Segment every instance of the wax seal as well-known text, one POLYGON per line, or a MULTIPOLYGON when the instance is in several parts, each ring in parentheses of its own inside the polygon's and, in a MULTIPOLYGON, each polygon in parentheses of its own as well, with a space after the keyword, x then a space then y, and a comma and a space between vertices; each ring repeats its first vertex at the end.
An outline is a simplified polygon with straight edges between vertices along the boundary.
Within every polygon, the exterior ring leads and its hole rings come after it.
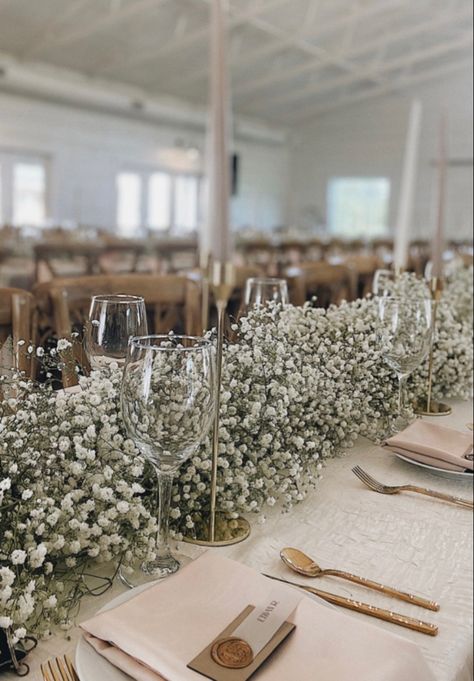
POLYGON ((224 667, 234 669, 241 669, 246 667, 252 663, 254 658, 252 649, 247 642, 239 638, 233 637, 218 640, 212 647, 211 652, 211 656, 216 663, 224 667))

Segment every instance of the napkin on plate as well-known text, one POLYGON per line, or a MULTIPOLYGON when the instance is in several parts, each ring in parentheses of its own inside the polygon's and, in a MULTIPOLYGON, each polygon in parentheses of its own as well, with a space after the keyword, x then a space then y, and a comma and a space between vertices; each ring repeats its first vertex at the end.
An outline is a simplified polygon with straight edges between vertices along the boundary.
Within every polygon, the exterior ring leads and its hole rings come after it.
POLYGON ((473 440, 473 434, 455 430, 419 419, 404 430, 387 440, 384 444, 391 450, 421 463, 453 471, 473 470, 473 461, 464 457, 470 453, 472 454, 473 440))
MULTIPOLYGON (((271 581, 244 565, 230 560, 209 551, 175 575, 143 592, 112 610, 99 614, 82 625, 87 641, 102 655, 137 681, 202 681, 203 677, 185 666, 200 652, 248 605, 258 603, 276 590, 287 590, 291 587, 271 581)), ((419 681, 435 681, 416 644, 369 623, 320 604, 305 596, 290 619, 296 624, 296 630, 275 652, 256 674, 260 681, 287 681, 294 678, 300 681, 399 681, 404 678, 419 681)))

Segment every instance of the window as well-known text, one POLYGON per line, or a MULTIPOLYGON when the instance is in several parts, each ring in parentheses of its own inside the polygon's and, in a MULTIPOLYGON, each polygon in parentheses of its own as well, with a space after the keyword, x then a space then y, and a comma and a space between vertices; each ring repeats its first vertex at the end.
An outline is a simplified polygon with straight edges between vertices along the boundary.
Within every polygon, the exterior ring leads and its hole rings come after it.
POLYGON ((148 195, 148 226, 154 230, 166 230, 170 228, 171 222, 171 175, 162 172, 152 173, 149 180, 148 195))
POLYGON ((45 224, 47 215, 47 184, 48 180, 47 161, 43 158, 0 151, 0 223, 11 223, 18 226, 41 226, 45 224))
POLYGON ((117 178, 117 223, 120 233, 124 236, 133 236, 137 231, 141 225, 141 204, 142 182, 140 175, 136 173, 124 173, 119 174, 117 178))
POLYGON ((26 225, 39 226, 45 222, 45 211, 46 175, 44 166, 40 164, 26 163, 21 162, 14 164, 13 179, 13 223, 16 225, 26 225))
POLYGON ((198 213, 198 181, 196 177, 190 176, 177 176, 175 182, 174 207, 174 219, 176 227, 181 231, 189 232, 197 229, 198 213))
POLYGON ((154 231, 168 232, 174 234, 185 234, 196 230, 198 226, 200 191, 200 176, 189 174, 178 174, 162 171, 133 171, 120 173, 117 177, 117 223, 120 233, 125 236, 135 236, 142 226, 154 231))
POLYGON ((352 238, 360 237, 369 238, 386 234, 388 230, 388 220, 390 193, 390 181, 385 178, 335 178, 330 180, 328 188, 328 218, 329 228, 331 233, 352 238))

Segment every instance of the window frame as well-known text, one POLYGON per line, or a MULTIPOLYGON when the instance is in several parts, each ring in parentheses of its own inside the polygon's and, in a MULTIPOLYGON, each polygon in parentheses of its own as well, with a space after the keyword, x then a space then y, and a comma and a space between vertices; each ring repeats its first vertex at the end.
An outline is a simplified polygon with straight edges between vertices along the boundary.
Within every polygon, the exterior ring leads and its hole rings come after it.
POLYGON ((383 238, 390 235, 390 211, 392 195, 392 182, 390 177, 386 175, 336 175, 328 178, 326 190, 327 222, 327 226, 328 232, 331 236, 345 238, 383 238), (343 182, 356 181, 363 182, 385 182, 387 187, 385 225, 379 232, 364 233, 359 229, 352 234, 334 227, 332 217, 333 206, 336 202, 330 193, 333 185, 338 182, 343 182))
MULTIPOLYGON (((44 218, 41 224, 34 225, 35 228, 41 229, 46 227, 50 218, 51 196, 51 157, 46 154, 32 150, 24 150, 0 147, 0 176, 1 190, 0 213, 0 224, 9 224, 14 225, 13 220, 14 212, 14 172, 16 164, 41 165, 44 170, 45 185, 44 190, 44 218)), ((22 225, 15 225, 21 227, 22 225)))
MULTIPOLYGON (((164 165, 142 166, 134 164, 128 164, 119 168, 116 172, 116 180, 120 174, 125 173, 135 174, 139 176, 141 180, 140 220, 141 226, 137 232, 137 236, 144 232, 150 234, 168 236, 181 236, 187 234, 192 234, 198 231, 201 217, 201 199, 203 187, 203 173, 171 169, 164 165), (152 174, 161 173, 169 176, 171 180, 170 187, 170 224, 165 230, 150 226, 148 210, 149 205, 150 181, 152 174), (184 231, 176 225, 175 205, 176 183, 178 177, 187 177, 195 179, 197 183, 196 218, 196 226, 194 230, 184 231)), ((115 181, 116 195, 116 228, 118 231, 118 185, 115 181)))

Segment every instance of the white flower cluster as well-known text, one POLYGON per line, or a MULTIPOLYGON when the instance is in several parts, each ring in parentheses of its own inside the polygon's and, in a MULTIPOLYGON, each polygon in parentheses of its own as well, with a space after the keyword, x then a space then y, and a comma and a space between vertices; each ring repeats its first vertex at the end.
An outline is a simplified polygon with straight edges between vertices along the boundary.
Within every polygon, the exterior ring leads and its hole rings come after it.
MULTIPOLYGON (((121 372, 112 366, 81 380, 82 392, 56 395, 48 386, 36 386, 17 377, 9 389, 9 397, 0 404, 0 628, 11 628, 16 639, 27 632, 44 633, 53 623, 68 628, 96 561, 130 562, 133 558, 152 557, 155 545, 154 495, 145 493, 154 478, 144 469, 134 444, 126 437, 120 409, 121 372)), ((271 307, 254 311, 240 323, 238 343, 227 346, 224 362, 218 476, 218 507, 232 516, 245 512, 259 513, 262 519, 267 508, 279 503, 288 509, 303 499, 316 482, 323 462, 351 445, 360 433, 375 440, 383 436, 397 412, 396 379, 382 358, 376 332, 378 322, 376 302, 366 299, 324 310, 310 307, 271 307)), ((459 273, 443 292, 435 350, 435 394, 441 397, 456 396, 469 397, 472 392, 472 270, 459 273)), ((208 442, 182 466, 173 491, 171 516, 175 534, 190 533, 209 512, 210 450, 208 442)), ((411 390, 421 395, 426 389, 425 367, 412 380, 411 390)))
POLYGON ((143 467, 133 443, 125 437, 117 407, 117 398, 121 377, 117 369, 107 379, 93 374, 82 393, 57 395, 47 386, 26 382, 17 377, 9 398, 0 404, 0 628, 12 627, 14 637, 19 640, 27 631, 45 635, 53 623, 66 629, 71 625, 80 597, 96 586, 96 581, 88 583, 91 562, 131 561, 134 556, 153 555, 156 523, 143 504, 143 467))

